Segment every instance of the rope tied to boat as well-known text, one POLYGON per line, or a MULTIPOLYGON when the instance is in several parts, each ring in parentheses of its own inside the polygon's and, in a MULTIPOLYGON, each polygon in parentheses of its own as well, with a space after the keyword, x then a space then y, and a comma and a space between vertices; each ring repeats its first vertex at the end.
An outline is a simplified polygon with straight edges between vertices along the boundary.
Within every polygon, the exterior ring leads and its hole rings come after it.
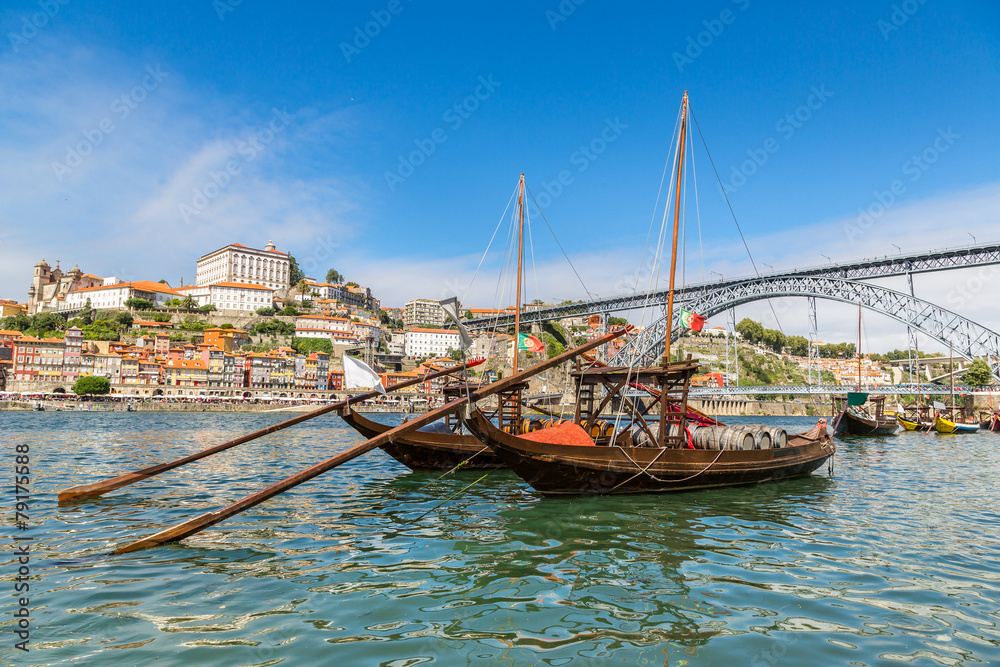
POLYGON ((446 476, 454 472, 471 461, 471 460, 489 449, 489 446, 483 448, 458 464, 440 476, 432 480, 425 485, 419 488, 417 492, 422 491, 446 476))
POLYGON ((621 482, 611 489, 611 492, 623 485, 631 481, 640 475, 645 474, 655 481, 668 484, 675 484, 685 482, 695 478, 704 473, 716 464, 725 450, 720 449, 718 454, 713 461, 704 468, 691 476, 677 480, 669 480, 661 479, 648 472, 649 468, 658 460, 667 449, 662 447, 659 454, 643 469, 621 446, 616 446, 636 467, 640 469, 638 473, 627 479, 621 482))

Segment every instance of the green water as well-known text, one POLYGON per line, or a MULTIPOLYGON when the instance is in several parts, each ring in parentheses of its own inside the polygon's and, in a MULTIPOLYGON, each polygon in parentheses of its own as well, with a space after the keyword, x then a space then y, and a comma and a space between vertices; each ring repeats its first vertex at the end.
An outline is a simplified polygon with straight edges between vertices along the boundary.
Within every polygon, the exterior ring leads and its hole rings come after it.
MULTIPOLYGON (((433 482, 435 475, 411 473, 378 450, 181 543, 118 557, 104 555, 116 546, 237 499, 362 440, 336 417, 322 418, 104 496, 98 501, 57 508, 55 491, 177 457, 288 417, 279 414, 65 413, 0 413, 5 479, 12 477, 14 443, 29 443, 34 497, 27 532, 13 528, 13 487, 3 486, 6 535, 32 536, 31 652, 15 651, 14 561, 3 562, 2 659, 6 664, 151 665, 623 665, 1000 665, 1000 534, 997 511, 1000 436, 987 433, 968 436, 901 434, 894 437, 840 440, 833 475, 825 468, 807 478, 753 487, 662 495, 545 499, 507 471, 494 472, 455 499, 436 505, 483 474, 470 472, 433 482)), ((757 419, 800 432, 815 419, 757 419)))

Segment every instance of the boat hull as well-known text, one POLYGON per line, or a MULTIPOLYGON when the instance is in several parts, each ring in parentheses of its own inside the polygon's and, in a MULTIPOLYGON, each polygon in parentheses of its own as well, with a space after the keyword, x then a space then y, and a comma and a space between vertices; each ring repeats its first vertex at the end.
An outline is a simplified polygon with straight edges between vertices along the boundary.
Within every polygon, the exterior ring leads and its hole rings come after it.
MULTIPOLYGON (((472 436, 461 434, 428 432, 417 430, 380 448, 400 463, 416 471, 450 470, 463 463, 461 470, 488 470, 506 467, 504 463, 484 444, 472 436)), ((392 427, 368 419, 355 411, 346 411, 340 415, 348 424, 366 438, 373 438, 387 431, 392 427)))
POLYGON ((888 435, 894 434, 898 428, 896 420, 891 418, 871 419, 862 418, 848 411, 844 411, 835 420, 835 435, 865 436, 888 435))
POLYGON ((951 421, 937 416, 934 423, 934 427, 937 432, 945 434, 955 434, 974 433, 980 431, 980 425, 964 424, 951 421))
POLYGON ((913 420, 897 415, 897 419, 900 425, 907 431, 928 431, 933 428, 933 424, 913 420))
POLYGON ((789 446, 781 449, 730 450, 674 449, 563 445, 531 441, 512 436, 497 429, 477 410, 465 422, 468 429, 489 446, 504 463, 536 490, 545 495, 586 495, 659 493, 754 484, 808 475, 820 467, 835 451, 835 446, 825 430, 815 429, 815 437, 788 436, 789 446))

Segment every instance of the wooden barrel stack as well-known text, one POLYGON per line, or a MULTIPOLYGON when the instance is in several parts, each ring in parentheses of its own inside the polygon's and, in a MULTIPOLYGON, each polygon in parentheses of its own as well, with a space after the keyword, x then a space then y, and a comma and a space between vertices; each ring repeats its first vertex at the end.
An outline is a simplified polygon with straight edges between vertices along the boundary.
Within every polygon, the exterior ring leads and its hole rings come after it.
POLYGON ((731 450, 769 449, 773 447, 784 447, 787 443, 787 433, 782 429, 756 424, 752 425, 691 427, 694 446, 699 449, 731 450))

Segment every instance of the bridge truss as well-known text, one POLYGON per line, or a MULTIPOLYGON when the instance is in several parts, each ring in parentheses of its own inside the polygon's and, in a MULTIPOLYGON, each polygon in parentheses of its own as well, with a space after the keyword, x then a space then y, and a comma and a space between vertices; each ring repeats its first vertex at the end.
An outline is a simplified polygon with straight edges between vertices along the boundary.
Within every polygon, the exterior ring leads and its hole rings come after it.
MULTIPOLYGON (((995 378, 1000 379, 1000 334, 945 309, 907 294, 872 284, 826 276, 790 275, 774 275, 737 283, 731 283, 698 293, 687 292, 680 306, 675 302, 674 322, 671 328, 672 339, 676 339, 681 331, 679 320, 680 307, 707 317, 746 303, 770 298, 791 297, 822 298, 861 306, 888 316, 946 345, 953 344, 955 353, 969 360, 985 358, 990 365, 995 378)), ((614 357, 612 364, 640 366, 656 364, 665 349, 666 321, 665 315, 629 341, 614 357)))
MULTIPOLYGON (((754 277, 742 277, 726 281, 704 283, 686 286, 675 293, 675 300, 690 301, 705 293, 751 282, 793 277, 836 278, 843 280, 861 280, 982 266, 1000 264, 1000 244, 988 244, 945 250, 929 251, 924 253, 879 257, 845 263, 797 269, 791 272, 777 272, 754 277)), ((653 291, 600 299, 525 312, 521 316, 521 323, 533 323, 586 315, 625 311, 666 304, 668 289, 658 289, 653 291)), ((509 326, 513 324, 513 315, 471 320, 466 323, 467 329, 474 330, 509 326)))

